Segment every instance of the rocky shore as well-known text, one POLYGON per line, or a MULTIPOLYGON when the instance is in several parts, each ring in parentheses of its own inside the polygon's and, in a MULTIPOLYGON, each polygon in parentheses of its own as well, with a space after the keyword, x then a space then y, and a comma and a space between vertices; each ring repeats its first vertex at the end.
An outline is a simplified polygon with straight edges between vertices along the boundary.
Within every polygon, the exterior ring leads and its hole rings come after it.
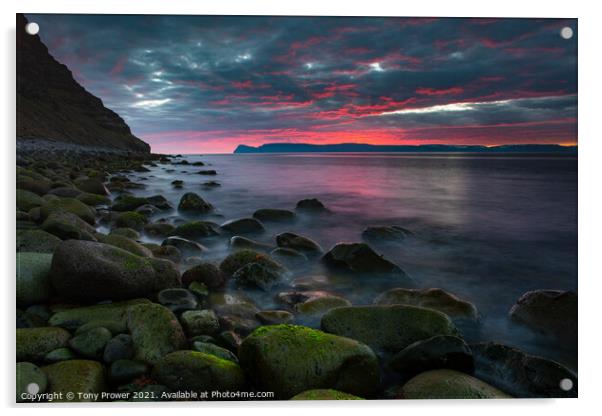
MULTIPOLYGON (((394 224, 369 226, 360 241, 322 247, 308 236, 288 232, 277 234, 271 244, 253 238, 269 231, 272 224, 293 223, 301 216, 338 215, 310 194, 289 210, 258 206, 252 218, 227 218, 219 224, 210 220, 215 209, 196 189, 187 190, 183 182, 171 184, 186 190, 176 207, 161 195, 134 196, 132 190, 144 190, 144 182, 134 179, 154 166, 194 165, 184 157, 78 148, 61 144, 20 142, 17 158, 16 357, 17 402, 31 401, 31 392, 46 393, 54 400, 310 400, 577 397, 577 375, 559 363, 494 342, 469 343, 464 330, 481 326, 480 315, 474 304, 442 289, 423 287, 399 265, 380 255, 372 242, 402 241, 413 232, 394 224), (369 304, 355 304, 329 287, 330 275, 306 275, 298 265, 321 263, 326 269, 352 282, 377 276, 391 281, 393 288, 380 294, 369 304), (228 241, 229 251, 217 260, 211 255, 215 241, 228 241), (261 293, 281 306, 268 308, 253 299, 252 293, 261 293), (67 392, 84 393, 70 399, 67 392)), ((514 324, 576 351, 577 294, 555 290, 530 291, 507 308, 514 324)), ((220 173, 196 161, 197 173, 213 177, 220 173)), ((220 183, 207 181, 207 189, 220 183)))

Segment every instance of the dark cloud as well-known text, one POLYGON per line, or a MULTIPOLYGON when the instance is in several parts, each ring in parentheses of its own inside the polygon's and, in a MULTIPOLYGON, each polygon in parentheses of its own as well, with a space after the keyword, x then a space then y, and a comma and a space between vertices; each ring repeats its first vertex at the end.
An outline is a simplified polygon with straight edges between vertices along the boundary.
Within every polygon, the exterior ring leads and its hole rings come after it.
POLYGON ((41 26, 40 34, 53 56, 70 67, 78 81, 126 119, 135 134, 151 142, 155 151, 230 151, 239 143, 255 144, 277 140, 321 142, 350 141, 399 143, 440 142, 496 144, 530 141, 576 143, 576 78, 577 40, 564 40, 558 32, 568 25, 577 33, 576 20, 544 19, 475 19, 189 16, 27 15, 41 26))

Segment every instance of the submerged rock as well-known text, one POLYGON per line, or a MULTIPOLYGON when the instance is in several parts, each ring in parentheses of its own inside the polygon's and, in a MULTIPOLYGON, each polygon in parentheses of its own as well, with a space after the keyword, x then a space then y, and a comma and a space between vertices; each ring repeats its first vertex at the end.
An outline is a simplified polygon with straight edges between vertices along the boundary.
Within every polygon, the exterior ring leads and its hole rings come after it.
POLYGON ((308 327, 289 325, 275 325, 258 328, 242 342, 239 352, 239 358, 242 366, 257 387, 264 391, 273 391, 277 399, 288 399, 306 390, 331 388, 355 395, 369 397, 376 393, 379 385, 379 370, 377 358, 368 346, 357 341, 325 333, 308 327))
POLYGON ((403 385, 401 389, 401 398, 408 399, 479 399, 512 398, 502 391, 478 379, 467 374, 447 369, 438 369, 424 372, 416 376, 403 385))
POLYGON ((409 278, 403 270, 397 265, 386 259, 381 255, 377 254, 371 247, 363 243, 338 243, 322 257, 322 261, 328 266, 352 273, 366 273, 389 274, 397 275, 405 278, 409 281, 409 278))
POLYGON ((213 210, 213 206, 209 203, 202 199, 197 193, 190 192, 183 195, 179 202, 178 209, 180 211, 188 213, 201 214, 205 214, 213 210))
POLYGON ((371 226, 366 228, 362 233, 362 238, 367 241, 372 241, 376 242, 383 241, 401 241, 409 236, 413 236, 412 232, 402 227, 393 225, 395 226, 371 226))
POLYGON ((396 288, 380 294, 373 303, 383 305, 402 304, 416 306, 433 309, 441 312, 449 316, 455 320, 478 321, 479 315, 475 305, 467 301, 460 299, 456 296, 442 289, 435 288, 423 289, 414 289, 396 288))
POLYGON ((176 227, 171 224, 163 222, 158 222, 156 223, 152 223, 144 225, 144 232, 149 235, 155 237, 166 237, 172 234, 176 227))
POLYGON ((60 296, 69 300, 91 301, 111 299, 115 300, 128 299, 150 295, 167 288, 180 286, 180 279, 179 272, 171 261, 137 256, 129 252, 113 246, 101 243, 72 240, 68 240, 60 244, 54 253, 50 275, 52 285, 60 296))
POLYGON ((190 239, 198 239, 216 236, 220 234, 217 230, 217 225, 211 222, 203 221, 191 221, 180 225, 175 228, 171 233, 171 235, 177 236, 190 239))
POLYGON ((298 201, 296 205, 296 209, 301 210, 310 211, 323 212, 327 212, 328 210, 322 202, 315 198, 311 199, 305 199, 298 201))
POLYGON ((223 231, 234 234, 246 234, 259 233, 265 231, 265 229, 262 223, 254 218, 241 218, 228 221, 222 224, 219 228, 223 231))
POLYGON ((302 267, 309 261, 308 257, 304 254, 292 249, 279 247, 270 252, 270 256, 275 260, 284 265, 290 268, 302 267))
POLYGON ((265 325, 269 325, 282 324, 288 323, 294 320, 294 315, 288 311, 280 310, 266 310, 255 313, 255 318, 265 325))
POLYGON ((529 291, 522 295, 510 311, 510 317, 515 321, 525 325, 533 330, 562 342, 570 348, 576 349, 577 344, 578 324, 577 316, 578 310, 577 294, 570 291, 546 290, 529 291))
POLYGON ((162 242, 161 246, 172 246, 177 248, 182 254, 187 255, 198 255, 208 250, 206 247, 194 241, 179 237, 172 236, 167 238, 162 242))
POLYGON ((276 236, 277 245, 280 247, 292 249, 298 251, 307 255, 318 255, 322 253, 323 249, 314 241, 306 237, 301 236, 293 233, 287 232, 288 233, 283 233, 276 236))
POLYGON ((267 252, 273 248, 271 245, 263 243, 241 236, 233 236, 230 240, 230 247, 236 249, 249 249, 259 251, 267 252))
POLYGON ((448 316, 435 310, 405 305, 374 305, 370 306, 358 306, 342 307, 330 310, 322 317, 321 324, 322 330, 334 334, 351 338, 365 343, 376 349, 397 352, 407 347, 415 342, 427 339, 437 335, 446 335, 459 336, 458 331, 448 316))
POLYGON ((577 397, 577 375, 557 362, 527 354, 517 349, 497 343, 490 342, 471 345, 475 361, 475 376, 499 388, 516 397, 525 398, 542 398, 577 397), (566 379, 570 380, 570 387, 568 391, 561 388, 561 381, 566 379))
POLYGON ((282 209, 260 209, 253 212, 253 217, 261 221, 266 222, 272 221, 273 222, 286 222, 295 220, 296 215, 293 211, 282 209))

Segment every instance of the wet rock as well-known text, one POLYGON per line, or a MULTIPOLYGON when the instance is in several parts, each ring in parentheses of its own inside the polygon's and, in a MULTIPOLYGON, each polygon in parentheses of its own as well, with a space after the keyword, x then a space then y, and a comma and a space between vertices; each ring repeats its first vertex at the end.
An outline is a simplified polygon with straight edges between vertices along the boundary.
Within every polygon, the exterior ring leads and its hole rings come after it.
POLYGON ((294 315, 288 311, 282 310, 266 310, 255 313, 255 318, 265 325, 272 325, 289 323, 294 320, 294 315))
POLYGON ((299 201, 296 205, 296 209, 301 210, 309 211, 324 212, 329 211, 322 202, 315 198, 311 199, 304 199, 299 201))
POLYGON ((114 362, 118 360, 127 360, 132 358, 134 354, 134 348, 132 339, 130 335, 126 334, 119 334, 113 338, 108 341, 104 349, 103 358, 104 362, 110 363, 114 362))
POLYGON ((296 214, 292 211, 281 209, 259 209, 253 213, 253 217, 263 222, 287 222, 295 220, 296 214))
POLYGON ((325 289, 329 288, 333 286, 333 282, 331 278, 325 275, 310 275, 308 276, 302 276, 293 280, 291 283, 291 287, 298 290, 310 290, 325 289))
POLYGON ((113 336, 108 329, 101 327, 96 327, 98 328, 91 329, 79 335, 77 335, 69 340, 69 347, 79 355, 83 357, 97 360, 102 358, 105 346, 113 336))
POLYGON ((307 255, 318 255, 322 253, 323 249, 314 241, 306 237, 301 236, 293 233, 287 232, 288 233, 283 233, 276 236, 277 245, 280 247, 292 249, 296 250, 307 255))
POLYGON ((76 187, 83 192, 100 195, 109 195, 110 193, 102 181, 97 179, 83 179, 77 180, 75 182, 76 187))
POLYGON ((220 269, 212 263, 203 262, 185 271, 182 276, 182 281, 183 285, 187 286, 194 282, 202 283, 210 289, 220 288, 224 285, 225 279, 220 269))
POLYGON ((350 394, 331 389, 312 389, 298 394, 292 397, 290 400, 363 400, 363 398, 350 394))
POLYGON ((459 336, 458 331, 448 316, 435 310, 405 305, 373 305, 371 306, 355 306, 332 309, 323 316, 321 322, 322 330, 334 334, 351 338, 365 343, 378 350, 397 352, 407 347, 412 343, 430 338, 437 335, 446 335, 459 336))
POLYGON ((75 198, 87 205, 94 207, 108 206, 111 205, 111 201, 108 197, 90 193, 81 193, 75 198))
POLYGON ((461 320, 476 322, 479 318, 478 310, 475 305, 456 296, 444 290, 436 288, 422 289, 412 289, 396 288, 383 293, 376 298, 374 303, 383 305, 402 304, 416 306, 433 309, 441 312, 449 316, 456 321, 463 321, 461 320))
POLYGON ((71 360, 76 358, 75 354, 67 347, 62 347, 51 351, 46 354, 43 360, 44 362, 50 364, 62 361, 71 360))
POLYGON ((65 186, 63 187, 59 187, 51 189, 48 193, 48 195, 55 195, 59 197, 66 198, 74 198, 81 194, 82 193, 81 191, 70 186, 65 186))
POLYGON ((381 255, 377 254, 371 247, 363 243, 338 243, 328 252, 321 259, 327 266, 352 273, 370 273, 398 275, 406 280, 410 279, 403 270, 397 265, 386 259, 381 255))
POLYGON ((233 331, 227 330, 229 331, 224 331, 219 334, 217 338, 218 343, 222 346, 232 351, 238 351, 242 342, 242 339, 240 335, 233 331))
POLYGON ((242 293, 229 292, 231 293, 214 292, 209 295, 208 301, 210 306, 220 315, 230 315, 248 318, 254 318, 259 309, 254 305, 252 300, 242 293))
POLYGON ((326 296, 311 297, 303 302, 296 304, 294 308, 297 313, 304 315, 320 316, 334 308, 346 306, 351 306, 351 302, 346 299, 339 296, 331 295, 324 295, 326 296))
POLYGON ((184 390, 201 392, 208 391, 237 391, 242 389, 245 383, 244 374, 239 365, 231 361, 222 359, 214 355, 193 351, 177 351, 167 355, 157 363, 153 369, 152 376, 161 383, 176 391, 184 391, 184 390))
POLYGON ((214 311, 210 310, 190 310, 183 313, 181 317, 181 322, 186 332, 190 336, 207 335, 211 335, 219 331, 220 326, 218 318, 214 311))
POLYGON ((132 380, 145 374, 148 370, 147 365, 143 362, 121 359, 113 362, 110 366, 108 374, 108 379, 114 383, 123 383, 132 380))
POLYGON ((69 300, 89 301, 110 299, 115 300, 130 299, 150 295, 167 288, 180 286, 180 279, 179 272, 171 261, 137 256, 129 252, 107 244, 73 240, 63 241, 56 249, 53 258, 50 275, 51 283, 60 296, 69 300))
POLYGON ((248 318, 240 316, 232 315, 223 315, 219 317, 220 326, 224 329, 233 331, 238 334, 245 336, 261 325, 260 322, 253 318, 248 318))
POLYGON ((179 263, 182 259, 182 255, 179 249, 170 245, 165 246, 160 246, 156 247, 151 250, 154 257, 169 260, 175 263, 179 263))
POLYGON ((184 181, 180 180, 175 180, 171 182, 171 185, 175 188, 182 188, 184 184, 184 181))
POLYGON ((161 222, 146 224, 143 229, 145 233, 153 237, 166 237, 172 234, 176 227, 172 224, 161 222))
POLYGON ((198 171, 197 174, 202 175, 217 175, 217 172, 214 170, 200 170, 202 171, 198 171))
POLYGON ((38 327, 36 328, 20 328, 16 329, 16 355, 17 361, 31 361, 36 362, 42 360, 47 353, 58 348, 66 346, 71 336, 67 331, 61 328, 53 327, 38 327))
POLYGON ((220 187, 221 185, 219 182, 215 181, 208 181, 203 183, 202 182, 202 186, 206 188, 213 188, 220 187))
POLYGON ((138 256, 145 257, 153 257, 153 253, 147 248, 138 243, 130 238, 121 235, 115 234, 106 235, 100 234, 96 234, 97 240, 102 243, 107 244, 120 248, 138 256))
POLYGON ((252 250, 266 252, 273 248, 268 244, 263 243, 241 236, 233 236, 230 240, 230 247, 234 249, 250 249, 252 250))
POLYGON ((42 230, 54 235, 61 239, 73 239, 91 241, 95 241, 95 237, 92 235, 95 233, 95 229, 76 215, 66 212, 53 212, 45 219, 41 226, 42 230))
POLYGON ((475 361, 475 376, 516 397, 525 398, 542 398, 577 397, 578 386, 576 374, 560 364, 554 361, 527 354, 515 348, 491 342, 492 343, 480 343, 471 346, 475 361), (572 388, 566 392, 560 386, 560 382, 566 378, 572 381, 572 388))
POLYGON ((22 252, 16 254, 16 300, 18 305, 30 305, 43 302, 50 298, 53 293, 49 279, 49 274, 52 261, 52 254, 42 253, 34 253, 22 252))
POLYGON ((208 249, 206 247, 194 241, 189 240, 179 237, 172 236, 167 238, 162 242, 162 246, 171 246, 175 247, 184 255, 197 255, 203 253, 208 249))
POLYGON ((266 391, 273 391, 277 399, 288 399, 306 390, 320 388, 332 388, 356 395, 371 397, 377 390, 379 383, 379 370, 377 358, 369 347, 351 339, 340 337, 306 327, 290 325, 261 326, 245 339, 240 347, 239 357, 242 366, 257 388, 266 391))
POLYGON ((198 239, 216 236, 220 234, 217 230, 217 225, 211 222, 205 221, 191 221, 180 225, 175 228, 171 233, 171 235, 177 236, 189 239, 198 239))
POLYGON ((183 195, 180 201, 178 206, 178 210, 186 213, 203 214, 207 213, 213 210, 213 206, 209 203, 202 199, 198 194, 190 192, 183 195))
POLYGON ((37 386, 37 393, 41 394, 45 392, 47 387, 47 378, 45 373, 38 367, 34 364, 29 362, 18 362, 16 365, 16 402, 23 402, 28 401, 27 397, 31 392, 29 386, 32 384, 37 386))
POLYGON ((44 195, 51 190, 51 182, 46 179, 36 178, 37 179, 22 176, 17 178, 17 182, 16 185, 17 189, 21 189, 29 191, 34 193, 40 196, 44 195))
POLYGON ((22 189, 16 189, 16 205, 18 209, 26 212, 32 209, 32 208, 39 207, 45 203, 45 200, 35 193, 22 189))
POLYGON ((135 359, 150 364, 154 364, 167 354, 184 348, 186 344, 186 340, 183 329, 174 314, 169 309, 157 304, 140 304, 132 306, 127 309, 127 326, 130 332, 134 346, 134 355, 135 359))
POLYGON ((404 384, 401 390, 401 398, 408 399, 481 399, 510 398, 510 396, 480 380, 467 374, 447 369, 439 369, 421 373, 404 384))
POLYGON ((407 376, 412 376, 424 371, 445 368, 472 374, 474 370, 474 363, 472 352, 466 343, 460 337, 445 336, 437 336, 413 343, 395 355, 391 360, 389 364, 394 370, 407 376))
POLYGON ((159 212, 160 211, 158 208, 151 204, 146 204, 136 208, 134 212, 136 212, 145 216, 146 217, 153 215, 159 212))
POLYGON ((140 213, 133 211, 127 211, 123 212, 116 216, 115 221, 115 226, 120 227, 131 228, 140 232, 148 222, 148 220, 146 216, 140 213))
POLYGON ((267 291, 282 280, 284 273, 281 268, 275 268, 265 264, 257 262, 250 263, 238 269, 232 276, 232 277, 239 286, 250 288, 258 288, 262 290, 267 291))
POLYGON ((62 393, 63 401, 67 401, 71 402, 78 401, 90 401, 90 395, 81 398, 77 393, 72 400, 67 399, 67 393, 79 392, 84 393, 100 393, 105 390, 104 370, 102 366, 99 362, 88 360, 69 360, 52 364, 42 368, 49 380, 48 392, 53 393, 62 393))
POLYGON ((362 233, 362 238, 367 241, 373 242, 388 241, 386 242, 397 241, 401 241, 410 236, 414 236, 412 232, 402 227, 393 225, 395 226, 371 226, 366 228, 362 233))
POLYGON ((173 208, 173 207, 165 197, 161 195, 155 195, 150 197, 146 198, 147 202, 162 210, 165 210, 173 208))
POLYGON ((209 294, 209 290, 205 284, 198 282, 194 281, 188 286, 188 290, 195 294, 198 298, 202 299, 208 296, 209 294))
POLYGON ((45 202, 40 208, 40 215, 42 221, 46 220, 52 213, 61 212, 65 212, 73 214, 89 224, 95 224, 95 210, 75 198, 59 198, 45 202))
POLYGON ((239 269, 250 263, 258 263, 274 269, 284 269, 281 265, 273 260, 265 254, 254 250, 246 249, 242 249, 227 256, 220 264, 220 270, 227 276, 231 276, 239 269))
POLYGON ((547 290, 538 290, 525 293, 520 297, 515 305, 510 309, 510 317, 516 322, 523 324, 535 331, 562 342, 575 350, 577 345, 578 323, 577 319, 578 309, 577 294, 569 291, 547 290))
POLYGON ((197 307, 198 302, 195 296, 189 290, 182 288, 172 288, 166 289, 158 293, 157 298, 160 304, 168 308, 174 312, 184 311, 194 309, 197 307))
POLYGON ((308 257, 304 254, 292 249, 279 247, 271 251, 270 255, 273 259, 289 268, 296 268, 304 266, 308 261, 308 257))
POLYGON ((234 362, 234 363, 238 364, 238 358, 229 350, 210 343, 198 341, 194 341, 193 346, 194 350, 203 353, 216 356, 218 358, 234 362))
POLYGON ((150 203, 147 198, 137 197, 127 194, 123 194, 115 198, 112 208, 115 211, 125 212, 128 211, 133 211, 137 208, 143 205, 150 203))
POLYGON ((110 231, 110 235, 118 235, 126 237, 133 240, 137 240, 141 237, 140 236, 139 232, 131 228, 115 228, 110 231))
POLYGON ((228 221, 222 224, 219 228, 223 231, 234 234, 244 234, 259 233, 265 231, 263 224, 259 221, 253 218, 242 218, 228 221))
POLYGON ((127 301, 64 309, 58 311, 51 316, 48 322, 50 325, 64 328, 70 330, 75 330, 85 325, 91 325, 87 327, 89 328, 94 326, 89 324, 101 322, 107 327, 114 326, 118 328, 123 328, 122 332, 126 330, 126 309, 131 306, 145 303, 150 305, 150 301, 146 299, 134 299, 127 301))

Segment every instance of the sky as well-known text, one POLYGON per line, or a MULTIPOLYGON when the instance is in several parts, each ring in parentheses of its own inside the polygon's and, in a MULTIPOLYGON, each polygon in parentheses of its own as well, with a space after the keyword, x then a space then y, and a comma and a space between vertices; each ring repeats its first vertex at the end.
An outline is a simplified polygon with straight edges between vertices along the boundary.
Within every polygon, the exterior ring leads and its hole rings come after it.
POLYGON ((552 143, 577 144, 577 20, 571 19, 351 18, 321 17, 82 15, 26 15, 40 25, 40 36, 54 57, 69 67, 77 81, 125 119, 134 134, 149 143, 157 153, 230 153, 240 144, 255 146, 273 142, 404 144, 481 144, 552 143), (574 33, 570 39, 562 29, 569 27, 574 33))

